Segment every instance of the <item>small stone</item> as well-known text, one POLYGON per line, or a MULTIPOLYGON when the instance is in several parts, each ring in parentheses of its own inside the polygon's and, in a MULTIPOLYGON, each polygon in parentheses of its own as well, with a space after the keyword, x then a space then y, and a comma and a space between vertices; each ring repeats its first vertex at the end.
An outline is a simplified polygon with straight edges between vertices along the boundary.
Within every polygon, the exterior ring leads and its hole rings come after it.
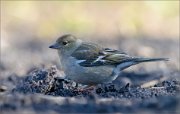
POLYGON ((7 91, 7 87, 3 85, 1 86, 0 87, 0 92, 4 92, 7 91))

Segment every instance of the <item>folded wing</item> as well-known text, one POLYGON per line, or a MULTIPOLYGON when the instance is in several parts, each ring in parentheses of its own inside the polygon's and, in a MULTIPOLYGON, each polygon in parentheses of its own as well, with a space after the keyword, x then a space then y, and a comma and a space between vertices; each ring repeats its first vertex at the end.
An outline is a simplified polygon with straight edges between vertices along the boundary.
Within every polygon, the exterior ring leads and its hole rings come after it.
POLYGON ((82 66, 87 67, 99 66, 104 65, 116 65, 128 60, 128 59, 132 59, 132 57, 131 57, 125 53, 120 51, 107 48, 102 48, 95 44, 91 44, 87 43, 89 44, 82 44, 79 48, 75 50, 73 54, 71 56, 77 59, 77 63, 82 66))

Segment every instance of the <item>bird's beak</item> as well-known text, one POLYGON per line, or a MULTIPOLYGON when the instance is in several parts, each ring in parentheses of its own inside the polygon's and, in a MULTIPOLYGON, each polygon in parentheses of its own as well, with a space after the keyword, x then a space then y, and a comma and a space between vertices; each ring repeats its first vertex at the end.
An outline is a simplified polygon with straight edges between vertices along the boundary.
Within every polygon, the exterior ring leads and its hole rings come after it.
POLYGON ((54 49, 58 49, 62 47, 57 43, 54 44, 48 47, 54 49))

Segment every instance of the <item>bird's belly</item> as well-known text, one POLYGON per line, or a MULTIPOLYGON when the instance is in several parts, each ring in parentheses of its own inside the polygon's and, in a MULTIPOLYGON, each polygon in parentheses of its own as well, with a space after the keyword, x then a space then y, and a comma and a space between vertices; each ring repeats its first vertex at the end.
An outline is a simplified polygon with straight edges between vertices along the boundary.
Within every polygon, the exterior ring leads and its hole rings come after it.
POLYGON ((65 69, 64 68, 65 72, 67 78, 73 80, 78 83, 89 85, 100 84, 98 83, 112 82, 110 81, 114 80, 114 76, 111 74, 113 74, 114 66, 103 66, 87 67, 83 67, 76 63, 72 64, 72 62, 68 64, 68 62, 66 62, 65 69))

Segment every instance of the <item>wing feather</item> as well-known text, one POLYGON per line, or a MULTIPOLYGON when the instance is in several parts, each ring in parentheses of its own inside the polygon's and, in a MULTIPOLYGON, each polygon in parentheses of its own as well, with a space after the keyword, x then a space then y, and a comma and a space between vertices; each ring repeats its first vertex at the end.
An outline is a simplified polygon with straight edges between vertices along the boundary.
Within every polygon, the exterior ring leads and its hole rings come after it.
POLYGON ((120 51, 107 48, 102 48, 99 46, 95 44, 85 43, 80 46, 80 47, 75 50, 71 56, 77 59, 77 60, 76 64, 77 63, 82 66, 87 67, 99 66, 106 65, 115 65, 119 64, 124 61, 128 59, 129 58, 133 58, 131 57, 125 53, 120 51))

